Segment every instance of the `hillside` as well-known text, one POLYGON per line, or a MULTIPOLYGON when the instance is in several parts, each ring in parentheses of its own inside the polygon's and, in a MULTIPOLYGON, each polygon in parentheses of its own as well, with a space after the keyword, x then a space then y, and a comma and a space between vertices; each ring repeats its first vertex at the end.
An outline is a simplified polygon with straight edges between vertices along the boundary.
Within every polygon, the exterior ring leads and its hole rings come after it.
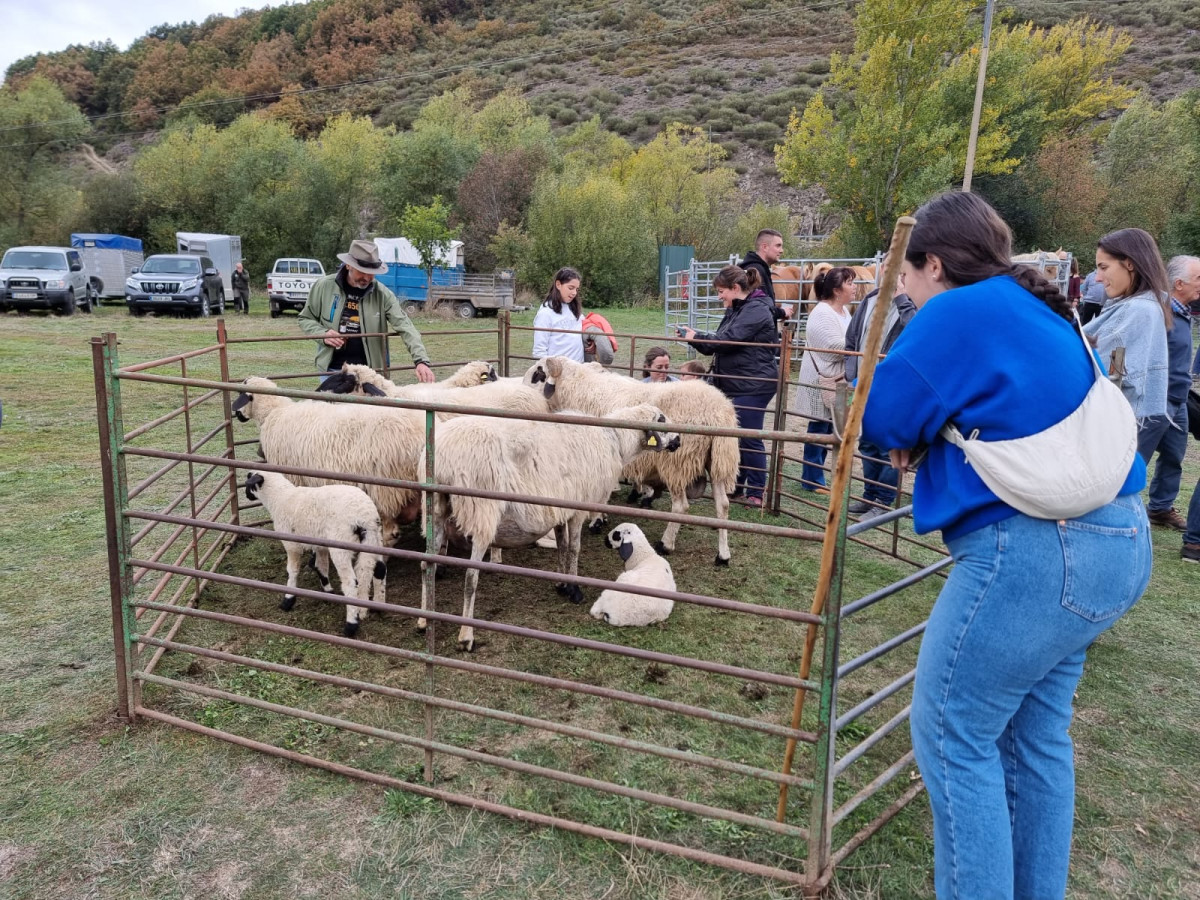
MULTIPOLYGON (((567 3, 550 0, 318 0, 156 29, 123 52, 107 43, 26 58, 11 66, 7 79, 17 87, 32 72, 51 76, 94 122, 96 149, 118 163, 170 120, 187 114, 222 125, 248 109, 284 104, 304 132, 318 132, 328 115, 348 110, 370 115, 378 125, 408 126, 425 100, 469 80, 479 98, 515 85, 560 128, 598 114, 606 127, 638 144, 648 141, 667 120, 699 124, 727 149, 745 192, 786 203, 794 214, 806 214, 801 231, 824 231, 807 199, 779 184, 771 155, 793 108, 801 108, 827 74, 829 53, 852 46, 851 4, 841 1, 798 4, 723 0, 698 7, 683 0, 567 3)), ((1136 41, 1117 77, 1162 99, 1200 83, 1200 35, 1189 25, 1200 21, 1199 0, 1153 0, 1141 3, 1094 0, 1018 0, 1003 15, 1047 25, 1082 15, 1128 28, 1136 41)))

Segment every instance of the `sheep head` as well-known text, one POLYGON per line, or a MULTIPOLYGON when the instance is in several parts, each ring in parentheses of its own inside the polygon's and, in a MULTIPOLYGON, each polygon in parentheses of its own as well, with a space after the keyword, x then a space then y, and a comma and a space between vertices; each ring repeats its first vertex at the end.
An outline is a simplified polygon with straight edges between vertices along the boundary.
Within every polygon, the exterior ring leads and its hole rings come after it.
POLYGON ((247 500, 252 502, 258 500, 258 491, 262 486, 265 480, 261 473, 255 471, 251 471, 247 473, 244 485, 244 489, 247 500))
POLYGON ((344 367, 343 371, 336 372, 326 377, 318 387, 318 392, 328 392, 336 394, 353 394, 382 397, 388 396, 382 389, 368 382, 362 381, 358 374, 344 367))
POLYGON ((675 452, 680 446, 680 435, 661 426, 669 425, 669 421, 659 408, 648 404, 640 404, 636 406, 617 409, 605 417, 611 419, 631 421, 639 421, 649 423, 649 427, 644 430, 642 444, 643 448, 658 452, 675 452))
POLYGON ((252 389, 256 387, 264 387, 275 388, 276 384, 267 378, 252 376, 245 379, 243 383, 247 389, 238 395, 231 406, 231 410, 236 418, 241 422, 248 422, 255 417, 254 406, 255 397, 252 389))
POLYGON ((639 540, 646 542, 644 534, 638 526, 632 523, 623 523, 609 532, 605 539, 609 547, 616 550, 623 562, 628 562, 634 552, 635 541, 639 540))

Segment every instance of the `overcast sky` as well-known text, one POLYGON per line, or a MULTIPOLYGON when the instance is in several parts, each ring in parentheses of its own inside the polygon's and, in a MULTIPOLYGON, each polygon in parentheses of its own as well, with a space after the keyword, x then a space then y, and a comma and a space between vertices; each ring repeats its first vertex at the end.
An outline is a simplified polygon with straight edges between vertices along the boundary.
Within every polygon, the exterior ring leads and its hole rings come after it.
POLYGON ((231 16, 239 9, 278 5, 252 0, 190 0, 185 4, 168 4, 151 0, 0 0, 5 38, 0 44, 0 77, 14 61, 34 53, 61 50, 73 44, 86 44, 111 39, 122 51, 153 27, 165 23, 176 24, 183 21, 201 22, 211 14, 218 13, 231 16))

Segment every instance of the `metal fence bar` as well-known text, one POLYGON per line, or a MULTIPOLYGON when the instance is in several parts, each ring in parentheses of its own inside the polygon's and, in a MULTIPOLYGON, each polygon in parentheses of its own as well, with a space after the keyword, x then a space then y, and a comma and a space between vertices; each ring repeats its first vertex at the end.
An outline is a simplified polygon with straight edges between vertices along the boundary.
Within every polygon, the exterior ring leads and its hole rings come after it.
POLYGON ((837 718, 836 727, 839 731, 847 725, 862 715, 880 704, 914 681, 915 673, 915 668, 910 670, 845 713, 837 718))
POLYGON ((862 609, 866 608, 881 600, 898 593, 905 588, 922 581, 927 577, 948 567, 954 560, 948 556, 881 589, 866 595, 859 599, 843 607, 842 616, 844 620, 862 609))
POLYGON ((837 673, 840 680, 865 665, 882 657, 891 651, 924 633, 927 622, 922 622, 909 629, 877 645, 872 649, 845 663, 840 666, 837 673))
POLYGON ((911 711, 911 703, 877 729, 838 760, 835 766, 835 774, 840 775, 856 761, 890 734, 903 723, 908 721, 911 711))
POLYGON ((884 770, 862 789, 838 808, 834 815, 835 824, 839 823, 879 790, 907 768, 915 764, 915 753, 910 749, 895 762, 884 770))

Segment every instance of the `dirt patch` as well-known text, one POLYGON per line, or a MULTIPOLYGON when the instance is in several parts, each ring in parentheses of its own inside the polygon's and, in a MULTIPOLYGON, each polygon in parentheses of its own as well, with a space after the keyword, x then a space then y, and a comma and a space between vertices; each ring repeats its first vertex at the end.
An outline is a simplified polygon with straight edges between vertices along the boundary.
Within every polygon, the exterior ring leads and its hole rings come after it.
POLYGON ((20 867, 32 859, 35 854, 32 848, 28 848, 9 843, 0 844, 0 879, 6 880, 12 877, 20 867))

